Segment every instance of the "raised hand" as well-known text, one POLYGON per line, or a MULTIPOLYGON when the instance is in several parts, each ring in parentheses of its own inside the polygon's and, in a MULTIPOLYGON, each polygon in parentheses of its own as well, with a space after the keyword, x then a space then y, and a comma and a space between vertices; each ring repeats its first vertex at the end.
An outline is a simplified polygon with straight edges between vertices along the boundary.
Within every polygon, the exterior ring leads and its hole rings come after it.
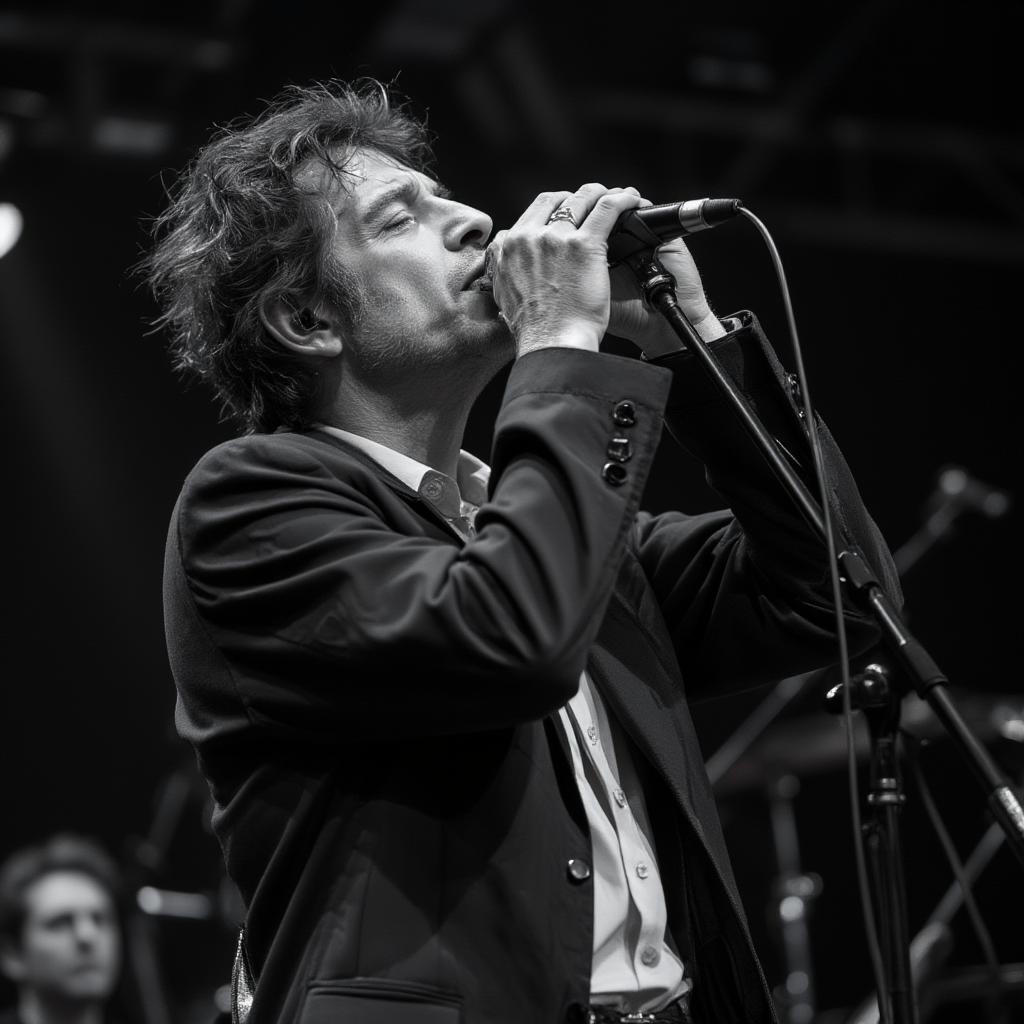
POLYGON ((611 286, 607 264, 607 237, 620 214, 641 204, 637 190, 613 188, 590 182, 573 193, 565 191, 540 194, 510 229, 498 233, 490 246, 494 297, 517 345, 518 356, 542 347, 565 346, 597 351, 602 337, 607 332, 611 307, 611 286))

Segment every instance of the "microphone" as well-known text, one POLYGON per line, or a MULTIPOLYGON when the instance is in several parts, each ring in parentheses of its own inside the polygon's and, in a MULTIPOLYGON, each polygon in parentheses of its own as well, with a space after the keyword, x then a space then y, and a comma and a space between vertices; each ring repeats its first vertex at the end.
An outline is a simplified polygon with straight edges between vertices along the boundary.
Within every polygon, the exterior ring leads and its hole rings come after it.
POLYGON ((738 214, 743 205, 740 199, 705 198, 634 209, 621 214, 608 237, 608 263, 613 266, 641 252, 651 250, 668 241, 720 225, 738 214))
POLYGON ((979 512, 989 518, 1000 518, 1008 513, 1011 503, 1010 494, 973 477, 961 466, 947 466, 939 473, 933 504, 951 503, 979 512))

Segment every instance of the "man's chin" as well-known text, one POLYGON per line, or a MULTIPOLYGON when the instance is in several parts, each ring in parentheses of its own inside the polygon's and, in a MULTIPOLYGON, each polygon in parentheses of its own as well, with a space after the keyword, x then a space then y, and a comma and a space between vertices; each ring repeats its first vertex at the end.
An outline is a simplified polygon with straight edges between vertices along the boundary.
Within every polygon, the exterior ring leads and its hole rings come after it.
POLYGON ((84 968, 65 978, 61 994, 66 999, 83 1001, 104 1000, 108 998, 114 987, 114 981, 111 977, 108 968, 84 968))
POLYGON ((467 346, 476 351, 489 353, 507 348, 510 353, 515 351, 511 334, 506 323, 500 316, 500 310, 491 302, 491 308, 486 313, 482 310, 462 321, 462 326, 456 329, 464 338, 463 349, 467 346))

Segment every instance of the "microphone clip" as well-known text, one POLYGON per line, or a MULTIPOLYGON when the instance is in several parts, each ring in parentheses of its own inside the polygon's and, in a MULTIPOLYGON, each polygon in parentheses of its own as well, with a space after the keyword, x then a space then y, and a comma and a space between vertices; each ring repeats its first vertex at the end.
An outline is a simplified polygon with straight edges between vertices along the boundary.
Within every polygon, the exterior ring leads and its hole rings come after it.
POLYGON ((674 299, 676 284, 676 277, 663 266, 654 250, 646 249, 637 252, 630 256, 625 261, 637 279, 645 303, 652 309, 658 309, 658 299, 666 292, 670 292, 674 299))
POLYGON ((622 217, 608 240, 607 262, 610 268, 626 261, 636 271, 632 260, 646 255, 651 256, 660 245, 664 244, 664 240, 649 227, 645 221, 638 217, 622 217))

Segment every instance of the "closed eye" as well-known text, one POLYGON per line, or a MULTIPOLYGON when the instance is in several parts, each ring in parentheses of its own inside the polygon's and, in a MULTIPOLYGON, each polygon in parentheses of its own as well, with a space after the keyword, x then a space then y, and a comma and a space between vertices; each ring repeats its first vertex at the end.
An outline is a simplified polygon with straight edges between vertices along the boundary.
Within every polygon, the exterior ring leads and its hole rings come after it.
POLYGON ((415 217, 409 214, 404 214, 395 218, 386 225, 384 231, 391 231, 398 230, 409 224, 415 222, 415 217))

